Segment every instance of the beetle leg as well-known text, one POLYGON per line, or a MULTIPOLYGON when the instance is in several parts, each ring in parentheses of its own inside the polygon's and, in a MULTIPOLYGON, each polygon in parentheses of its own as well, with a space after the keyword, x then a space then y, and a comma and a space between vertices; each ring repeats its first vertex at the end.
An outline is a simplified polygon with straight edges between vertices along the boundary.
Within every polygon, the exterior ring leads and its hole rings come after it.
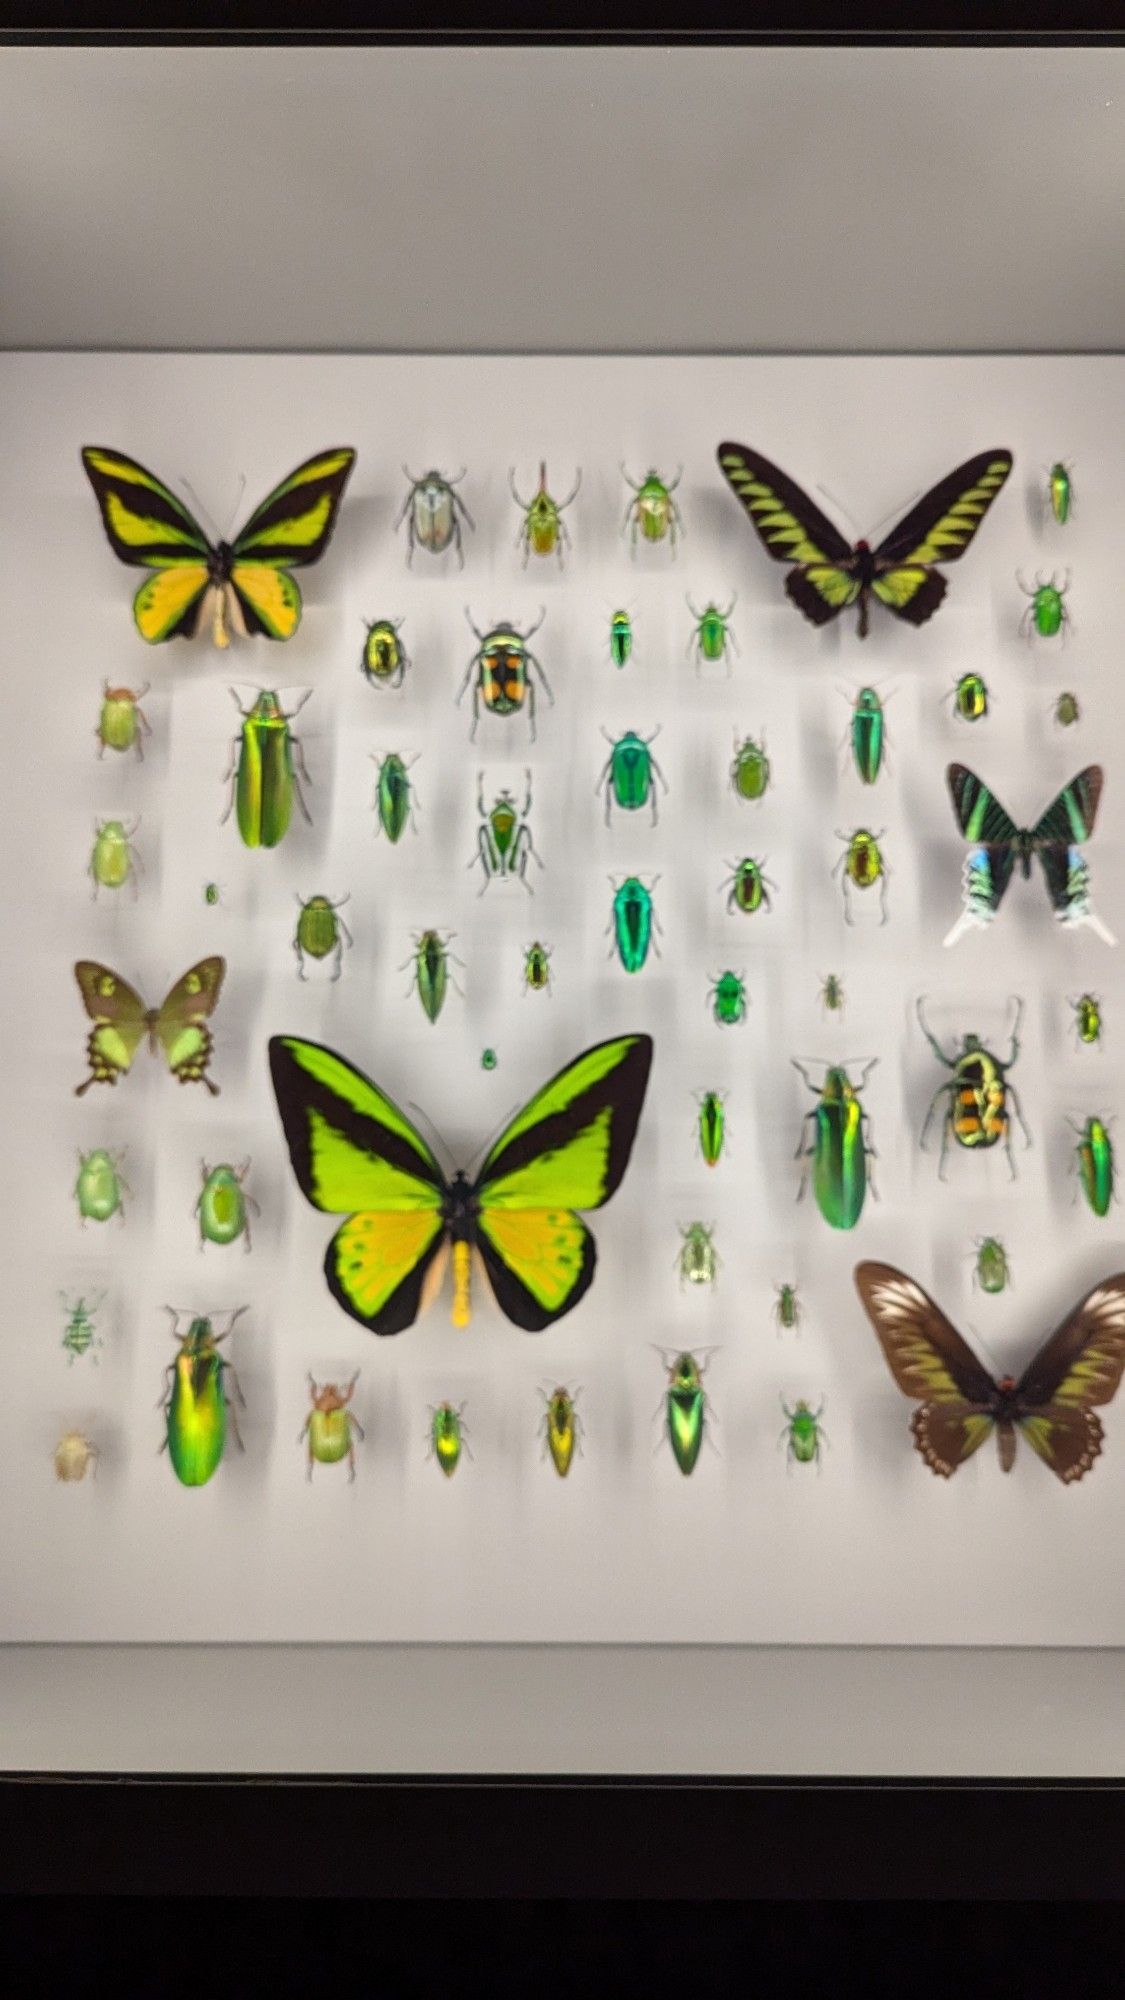
POLYGON ((937 1102, 952 1086, 943 1082, 935 1091, 929 1105, 919 1137, 919 1145, 921 1150, 925 1150, 927 1136, 937 1102))
POLYGON ((295 953, 298 957, 298 975, 300 979, 306 980, 307 976, 304 970, 304 955, 298 938, 296 936, 293 941, 293 948, 295 953))
POLYGON ((1023 1115, 1017 1092, 1012 1085, 1007 1084, 1007 1093, 1011 1100, 1023 1132, 1026 1145, 1030 1148, 1033 1143, 1032 1136, 1023 1115))
POLYGON ((888 919, 886 884, 888 872, 884 864, 880 878, 881 924, 885 924, 888 919))
POLYGON ((224 824, 229 817, 234 807, 237 783, 237 770, 238 756, 241 740, 240 736, 236 736, 231 743, 231 761, 227 771, 223 775, 223 783, 230 781, 230 795, 226 809, 220 818, 219 825, 224 824))
POLYGON ((916 1014, 923 1033, 933 1052, 943 1066, 951 1070, 955 1068, 955 1061, 946 1055, 925 1022, 923 1012, 925 996, 919 996, 916 1005, 916 1014))
POLYGON ((1011 1067, 1017 1059, 1021 1046, 1019 1035, 1024 1005, 1022 998, 1017 997, 1015 1018, 1013 1024, 1010 1051, 1006 1067, 1011 1067))
POLYGON ((478 855, 470 859, 469 867, 473 866, 476 860, 480 861, 484 876, 482 888, 478 893, 483 896, 496 869, 496 859, 489 845, 487 829, 482 825, 478 830, 478 855))

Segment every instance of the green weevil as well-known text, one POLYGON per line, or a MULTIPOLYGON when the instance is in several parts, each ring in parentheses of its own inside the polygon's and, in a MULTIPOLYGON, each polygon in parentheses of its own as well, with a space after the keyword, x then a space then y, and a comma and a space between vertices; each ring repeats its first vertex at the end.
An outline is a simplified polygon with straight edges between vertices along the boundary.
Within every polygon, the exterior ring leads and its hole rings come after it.
POLYGON ((159 1402, 165 1417, 165 1437, 160 1449, 167 1449, 174 1472, 183 1485, 196 1488, 209 1482, 224 1455, 228 1422, 241 1451, 243 1447, 232 1405, 226 1395, 226 1378, 229 1374, 240 1404, 246 1405, 232 1365, 218 1351, 247 1306, 232 1310, 224 1333, 215 1334, 212 1317, 165 1307, 172 1320, 172 1336, 178 1343, 178 1352, 165 1371, 164 1387, 159 1402), (182 1317, 189 1317, 188 1330, 181 1335, 177 1325, 182 1317))
POLYGON ((973 1283, 987 1294, 995 1295, 1003 1292, 1011 1281, 1010 1263, 1003 1243, 996 1237, 989 1236, 977 1239, 974 1249, 973 1283))
POLYGON ((547 610, 542 607, 538 620, 525 632, 520 632, 513 623, 501 623, 483 633, 476 627, 467 605, 465 615, 479 644, 470 661, 455 701, 460 703, 473 682, 471 740, 475 739, 482 704, 489 713, 505 718, 527 705, 530 740, 535 741, 536 696, 533 675, 537 676, 552 706, 554 697, 540 661, 528 649, 526 641, 542 626, 547 610))
POLYGON ((251 709, 243 709, 234 688, 228 690, 243 719, 240 733, 232 740, 231 760, 223 782, 231 781, 231 797, 219 824, 225 823, 234 809, 240 835, 247 848, 274 848, 283 838, 290 824, 294 797, 307 823, 312 824, 297 775, 297 766, 305 783, 311 783, 299 740, 289 726, 311 696, 311 688, 303 694, 294 711, 284 712, 276 691, 261 689, 251 709))
POLYGON ((552 975, 550 969, 551 948, 536 939, 525 948, 522 977, 522 989, 524 996, 529 991, 545 991, 550 993, 552 975))
POLYGON ((814 1412, 804 1400, 798 1400, 794 1409, 790 1409, 782 1395, 780 1401, 786 1420, 778 1441, 787 1443, 787 1470, 795 1463, 816 1462, 819 1471, 822 1445, 827 1445, 829 1441, 819 1420, 824 1407, 823 1398, 814 1412))
POLYGON ((682 1240, 674 1264, 679 1273, 681 1287, 685 1284, 715 1286, 721 1261, 714 1243, 714 1224, 708 1226, 699 1221, 694 1221, 685 1226, 677 1224, 682 1240))
POLYGON ((463 1420, 464 1403, 455 1407, 447 1401, 431 1409, 431 1422, 428 1434, 430 1453, 436 1460, 440 1469, 447 1478, 453 1476, 464 1449, 471 1459, 472 1453, 467 1441, 468 1432, 463 1420))
POLYGON ((609 627, 609 650, 611 659, 617 668, 623 668, 631 655, 634 641, 632 618, 628 610, 620 608, 611 613, 609 627))
POLYGON ((221 1163, 213 1168, 201 1160, 201 1190, 194 1209, 200 1232, 200 1249, 207 1241, 219 1246, 230 1245, 241 1236, 247 1253, 251 1248, 248 1208, 260 1213, 257 1204, 243 1186, 251 1163, 247 1158, 238 1170, 228 1163, 221 1163))
POLYGON ((862 782, 869 785, 875 783, 883 766, 887 745, 884 703, 876 688, 864 685, 855 695, 849 732, 850 745, 855 768, 862 782))
POLYGON ((66 1319, 61 1345, 68 1358, 68 1366, 88 1352, 92 1352, 96 1363, 97 1357, 95 1350, 103 1345, 93 1316, 104 1300, 104 1293, 88 1301, 82 1296, 71 1303, 61 1291, 59 1297, 66 1319))
POLYGON ((740 653, 730 620, 737 598, 737 592, 724 612, 714 601, 709 601, 702 611, 697 610, 689 597, 684 598, 695 624, 687 643, 687 651, 694 654, 697 673, 703 662, 726 662, 728 677, 731 671, 730 652, 740 653))
POLYGON ((974 671, 967 671, 959 677, 952 690, 952 703, 953 713, 962 720, 971 723, 988 716, 990 702, 989 690, 982 676, 974 671))
POLYGON ((435 1023, 442 1008, 450 983, 460 992, 450 968, 452 963, 462 964, 461 960, 447 949, 456 932, 443 935, 434 929, 428 929, 415 937, 413 954, 399 969, 413 968, 413 979, 407 990, 407 998, 416 988, 424 1012, 431 1022, 435 1023))
POLYGON ((548 1452, 559 1476, 567 1477, 576 1448, 581 1451, 582 1423, 575 1406, 582 1389, 570 1390, 560 1384, 550 1392, 540 1391, 545 1408, 541 1428, 544 1438, 544 1457, 548 1452))
POLYGON ((418 802, 413 784, 408 774, 418 760, 417 755, 407 762, 396 752, 373 754, 371 760, 377 764, 377 782, 374 803, 376 818, 375 827, 376 835, 381 830, 392 843, 398 843, 408 821, 417 832, 414 810, 418 802))
POLYGON ((324 1383, 319 1385, 310 1372, 307 1376, 312 1407, 298 1436, 298 1444, 306 1443, 307 1480, 312 1481, 314 1463, 331 1464, 347 1459, 349 1483, 355 1480, 354 1434, 364 1439, 365 1432, 349 1406, 360 1374, 358 1369, 346 1384, 324 1383))
POLYGON ((1074 499, 1070 470, 1064 462, 1057 461, 1048 469, 1048 498, 1056 523, 1065 524, 1069 518, 1074 499))
POLYGON ((1091 1114, 1082 1127, 1072 1128, 1078 1133, 1079 1143, 1075 1150, 1078 1178, 1088 1203, 1094 1214, 1102 1219, 1106 1216, 1115 1190, 1115 1171, 1113 1145, 1108 1127, 1110 1122, 1091 1114))
POLYGON ((306 980, 305 957, 320 961, 334 955, 332 981, 340 977, 344 945, 351 947, 353 939, 339 911, 350 898, 350 892, 334 904, 327 896, 318 893, 306 899, 296 895, 299 911, 292 947, 298 959, 298 977, 306 980))
POLYGON ((745 1022, 750 1004, 744 974, 737 974, 728 968, 712 978, 707 997, 707 1003, 717 1025, 737 1025, 745 1022))
MULTIPOLYGON (((812 1159, 812 1182, 815 1199, 825 1221, 834 1228, 849 1229, 857 1224, 869 1185, 875 1193, 867 1162, 876 1156, 870 1141, 870 1125, 860 1097, 878 1057, 866 1063, 857 1083, 853 1085, 844 1068, 837 1065, 828 1066, 822 1084, 814 1084, 802 1062, 794 1058, 792 1063, 819 1102, 805 1117, 795 1158, 812 1159), (810 1122, 814 1128, 810 1146, 805 1146, 805 1132, 810 1122)), ((803 1197, 808 1169, 803 1172, 797 1200, 803 1197)))
POLYGON ((850 885, 857 890, 866 890, 878 883, 880 891, 881 924, 885 924, 888 918, 886 885, 890 872, 879 843, 884 836, 884 829, 875 834, 866 828, 857 828, 850 835, 837 831, 836 837, 844 843, 844 852, 831 870, 833 876, 840 872, 846 922, 850 924, 854 921, 851 910, 850 885))
POLYGON ((87 1471, 92 1466, 95 1478, 97 1461, 100 1455, 99 1448, 84 1433, 75 1430, 64 1433, 58 1440, 53 1456, 56 1477, 61 1482, 78 1482, 84 1479, 87 1471))
POLYGON ((657 823, 658 812, 656 779, 667 793, 667 783, 650 747, 660 731, 659 726, 647 738, 630 729, 616 739, 603 726, 601 733, 610 746, 610 752, 594 791, 604 792, 606 825, 610 823, 611 803, 624 811, 636 811, 651 803, 652 825, 657 823))
POLYGON ((371 685, 379 687, 401 687, 412 663, 400 635, 405 620, 401 617, 396 620, 382 618, 370 622, 364 621, 366 635, 359 669, 371 685))
POLYGON ((141 867, 140 859, 132 844, 132 838, 139 828, 139 818, 127 826, 121 819, 96 820, 94 840, 87 871, 94 884, 92 895, 96 899, 99 888, 117 890, 131 879, 135 897, 137 893, 136 873, 141 867))
POLYGON ((635 557, 638 533, 649 543, 658 543, 668 536, 673 557, 675 553, 677 534, 684 532, 682 518, 673 496, 682 476, 682 465, 671 483, 665 483, 655 469, 650 469, 645 478, 639 485, 633 481, 622 462, 620 469, 626 484, 631 488, 633 496, 627 506, 621 532, 631 525, 630 551, 635 557))
POLYGON ((510 490, 523 516, 515 547, 523 549, 523 566, 526 567, 530 553, 545 557, 557 552, 560 569, 563 563, 563 548, 570 545, 568 530, 561 518, 564 511, 574 500, 581 484, 581 468, 577 471, 574 485, 566 500, 557 503, 546 489, 546 463, 541 461, 538 490, 530 502, 524 501, 515 487, 515 469, 511 468, 509 474, 510 490))
POLYGON ((1052 637, 1064 632, 1073 622, 1064 600, 1070 585, 1070 573, 1068 569, 1061 585, 1054 573, 1047 582, 1037 574, 1034 587, 1027 586, 1017 571, 1017 582, 1029 601, 1020 623, 1020 630, 1030 638, 1033 632, 1043 637, 1052 637))
POLYGON ((78 1153, 79 1166, 74 1192, 83 1226, 88 1219, 103 1222, 116 1214, 124 1221, 123 1193, 132 1193, 121 1172, 123 1155, 114 1154, 99 1147, 85 1154, 78 1153))
POLYGON ((791 1282, 784 1282, 775 1286, 775 1300, 773 1310, 773 1316, 779 1332, 798 1329, 803 1312, 796 1286, 791 1282))
POLYGON ((149 690, 149 683, 135 691, 123 686, 111 687, 107 678, 103 683, 103 695, 95 733, 98 743, 98 757, 102 756, 107 747, 119 752, 134 748, 138 760, 143 760, 142 732, 151 734, 151 728, 139 704, 149 690))
POLYGON ((1087 1045, 1100 1044, 1103 1026, 1100 1000, 1094 994, 1087 992, 1067 1002, 1073 1011, 1076 1036, 1079 1043, 1087 1045))
POLYGON ((461 520, 473 531, 475 524, 459 494, 454 490, 465 476, 465 468, 450 478, 433 468, 417 479, 404 464, 403 471, 409 483, 409 489, 395 524, 396 532, 406 519, 408 526, 408 566, 411 566, 416 544, 435 555, 441 554, 454 542, 460 567, 464 567, 461 520))
POLYGON ((845 1008, 845 994, 842 979, 834 972, 822 977, 820 989, 820 998, 823 1012, 843 1012, 845 1008))
POLYGON ((636 973, 643 967, 651 949, 660 957, 655 935, 663 931, 653 903, 652 891, 660 880, 658 875, 648 887, 637 876, 628 876, 621 884, 613 883, 614 893, 607 933, 613 933, 613 942, 608 956, 612 957, 615 949, 625 972, 636 973))
POLYGON ((667 1375, 667 1388, 662 1402, 667 1434, 677 1464, 685 1477, 693 1471, 700 1453, 710 1412, 710 1403, 702 1381, 709 1363, 702 1358, 711 1350, 700 1350, 698 1354, 685 1351, 673 1354, 659 1350, 667 1375))
POLYGON ((483 791, 483 771, 478 773, 478 812, 480 821, 477 837, 477 850, 466 865, 470 868, 480 864, 484 879, 479 893, 483 894, 493 879, 518 879, 529 893, 534 892, 525 872, 529 858, 533 858, 542 870, 543 862, 535 849, 527 816, 532 804, 531 773, 528 768, 525 772, 525 796, 522 808, 517 806, 514 794, 506 789, 500 790, 491 806, 486 806, 483 791))
POLYGON ((717 1164, 723 1151, 726 1135, 725 1097, 714 1089, 709 1089, 697 1095, 698 1112, 697 1123, 697 1133, 700 1150, 705 1163, 712 1167, 717 1164))
POLYGON ((948 1056, 927 1026, 924 1013, 924 998, 920 995, 916 1008, 918 1020, 926 1039, 937 1058, 951 1073, 949 1081, 938 1085, 927 1111, 919 1142, 923 1149, 938 1100, 945 1096, 938 1178, 944 1179, 949 1138, 968 1150, 984 1150, 1003 1142, 1012 1178, 1016 1177, 1008 1105, 1010 1100, 1029 1146, 1031 1141, 1014 1086, 1007 1077, 1020 1052, 1019 1032, 1023 1009, 1023 1000, 1016 999, 1009 1055, 1003 1061, 985 1047, 976 1033, 964 1034, 959 1052, 948 1056))
POLYGON ((727 864, 733 872, 718 885, 720 893, 729 886, 726 907, 729 912, 739 911, 746 914, 752 914, 763 908, 768 912, 772 907, 769 890, 777 887, 763 871, 763 861, 748 856, 727 864))
POLYGON ((740 739, 736 729, 734 739, 734 751, 730 768, 730 781, 736 796, 748 801, 758 801, 763 798, 770 782, 771 765, 767 754, 764 730, 759 742, 749 736, 740 739))
POLYGON ((1053 717, 1056 725, 1065 728, 1077 724, 1082 716, 1078 697, 1071 691, 1067 690, 1059 693, 1053 704, 1053 717))

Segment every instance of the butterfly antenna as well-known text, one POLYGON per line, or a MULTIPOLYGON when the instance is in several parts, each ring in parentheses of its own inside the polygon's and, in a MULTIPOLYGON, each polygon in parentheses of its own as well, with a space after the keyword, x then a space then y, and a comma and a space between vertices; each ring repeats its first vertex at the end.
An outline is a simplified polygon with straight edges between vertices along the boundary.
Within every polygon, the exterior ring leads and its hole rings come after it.
POLYGON ((500 1134, 512 1121, 520 1108, 514 1105, 498 1122, 491 1132, 476 1150, 465 1170, 467 1174, 472 1174, 481 1160, 488 1155, 500 1134))
POLYGON ((860 532, 858 523, 847 508, 823 485, 818 485, 817 489, 852 526, 858 536, 860 532))
POLYGON ((921 496, 921 489, 916 489, 907 504, 893 506, 878 520, 870 531, 868 539, 873 544, 882 527, 893 518, 904 516, 921 496))
POLYGON ((186 479, 182 479, 181 483, 197 513, 202 517, 214 538, 217 542, 223 539, 215 521, 208 510, 201 501, 190 484, 186 479))
POLYGON ((409 1109, 413 1112, 420 1124, 426 1128, 436 1154, 444 1160, 448 1173, 455 1171, 454 1164, 444 1141, 423 1109, 414 1100, 408 1100, 409 1109))
POLYGON ((239 483, 235 501, 228 518, 228 523, 222 539, 229 543, 235 522, 241 507, 246 485, 246 478, 244 473, 239 476, 239 483))

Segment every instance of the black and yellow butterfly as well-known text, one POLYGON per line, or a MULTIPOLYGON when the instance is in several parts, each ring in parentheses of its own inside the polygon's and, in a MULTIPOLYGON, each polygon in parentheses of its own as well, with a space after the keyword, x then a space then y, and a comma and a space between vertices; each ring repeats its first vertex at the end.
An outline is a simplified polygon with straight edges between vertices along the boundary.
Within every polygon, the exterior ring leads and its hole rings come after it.
POLYGON ((643 1104, 653 1052, 652 1038, 638 1033, 608 1040, 582 1053, 541 1089, 501 1133, 472 1183, 461 1170, 448 1181, 423 1136, 386 1094, 341 1056, 320 1045, 290 1036, 271 1037, 268 1060, 294 1173, 308 1201, 323 1211, 348 1216, 330 1242, 324 1266, 329 1289, 346 1312, 379 1336, 398 1333, 413 1323, 440 1289, 447 1246, 452 1243, 454 1325, 469 1324, 472 1254, 477 1253, 498 1306, 512 1323, 539 1332, 575 1307, 593 1281, 597 1246, 576 1210, 600 1207, 614 1194, 626 1170, 643 1104))
POLYGON ((135 595, 132 614, 139 634, 149 643, 162 643, 176 636, 193 638, 209 621, 215 645, 228 647, 232 630, 243 636, 257 633, 274 640, 290 639, 301 621, 301 592, 288 570, 315 562, 326 550, 356 453, 352 448, 333 448, 308 459, 266 497, 231 543, 212 544, 185 505, 152 473, 123 453, 100 447, 85 447, 80 455, 97 498, 110 545, 122 562, 152 570, 135 595))
POLYGON ((859 603, 858 636, 868 635, 868 599, 873 593, 891 612, 917 626, 928 620, 940 605, 948 584, 934 565, 961 557, 1012 469, 1012 454, 1000 448, 973 456, 926 493, 874 550, 864 539, 852 546, 801 487, 764 457, 739 443, 725 442, 718 447, 719 466, 771 557, 794 565, 784 584, 791 601, 816 625, 824 625, 853 603, 859 603))
POLYGON ((864 1262, 854 1272, 856 1285, 895 1381, 904 1394, 921 1403, 910 1420, 915 1446, 933 1472, 948 1479, 995 1429, 1001 1466, 1008 1473, 1014 1464, 1018 1431, 1063 1483, 1072 1484, 1089 1471, 1102 1451, 1104 1431, 1093 1409, 1113 1400, 1125 1369, 1125 1272, 1104 1279, 1063 1320, 1017 1379, 1007 1375, 996 1381, 924 1290, 901 1270, 879 1262, 864 1262))
POLYGON ((1080 849, 1093 832, 1104 779, 1102 767, 1095 765, 1082 769, 1053 800, 1030 829, 1020 829, 980 778, 965 766, 955 762, 947 767, 947 781, 956 817, 969 846, 963 870, 963 910, 943 942, 951 947, 967 929, 987 925, 996 913, 1018 863, 1025 878, 1030 878, 1032 857, 1038 856, 1052 908, 1058 922, 1069 925, 1087 924, 1110 945, 1116 940, 1092 907, 1089 894, 1089 869, 1080 849))
POLYGON ((79 960, 74 968, 86 1012, 95 1024, 86 1042, 90 1074, 74 1091, 81 1096, 95 1081, 113 1084, 128 1071, 146 1035, 153 1054, 162 1053, 172 1075, 181 1083, 202 1082, 213 1096, 220 1091, 206 1073, 214 1043, 206 1022, 217 1003, 225 972, 225 959, 213 955, 195 964, 176 982, 159 1008, 147 1008, 141 996, 118 974, 96 961, 79 960))

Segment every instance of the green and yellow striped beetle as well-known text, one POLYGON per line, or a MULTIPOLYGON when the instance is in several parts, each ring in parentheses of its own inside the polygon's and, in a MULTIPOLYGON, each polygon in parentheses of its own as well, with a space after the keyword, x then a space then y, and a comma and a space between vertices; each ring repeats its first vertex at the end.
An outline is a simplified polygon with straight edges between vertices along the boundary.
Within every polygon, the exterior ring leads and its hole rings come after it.
POLYGON ((174 1472, 184 1486, 200 1487, 210 1480, 224 1456, 228 1424, 241 1451, 243 1447, 232 1405, 226 1395, 226 1378, 229 1374, 239 1402, 246 1406, 233 1367, 218 1351, 248 1306, 232 1310, 228 1325, 220 1335, 214 1333, 212 1316, 164 1308, 172 1317, 172 1336, 178 1343, 178 1352, 165 1371, 165 1386, 161 1400, 165 1421, 165 1438, 160 1450, 167 1449, 174 1472), (177 1323, 185 1316, 189 1318, 189 1329, 181 1335, 177 1323))
POLYGON ((549 1393, 541 1390, 540 1394, 545 1407, 541 1428, 544 1439, 544 1455, 549 1454, 559 1476, 564 1478, 568 1474, 576 1448, 581 1451, 582 1423, 575 1406, 582 1389, 569 1390, 564 1386, 557 1386, 549 1393))
POLYGON ((978 672, 968 671, 960 675, 951 692, 953 713, 962 720, 971 723, 986 717, 990 706, 990 693, 983 678, 978 672))
POLYGON ((552 976, 550 968, 551 948, 536 939, 525 948, 521 985, 524 996, 529 991, 545 991, 550 994, 552 976))
POLYGON ((724 1148, 726 1130, 725 1097, 713 1088, 697 1094, 698 1113, 697 1133, 700 1150, 705 1163, 712 1167, 717 1164, 724 1148))

